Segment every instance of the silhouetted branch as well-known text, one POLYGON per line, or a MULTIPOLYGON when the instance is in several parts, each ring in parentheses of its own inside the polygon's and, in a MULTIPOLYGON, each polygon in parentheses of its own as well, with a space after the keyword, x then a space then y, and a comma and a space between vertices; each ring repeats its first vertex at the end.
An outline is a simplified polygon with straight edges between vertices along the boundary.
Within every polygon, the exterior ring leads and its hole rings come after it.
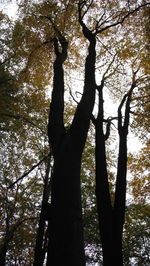
POLYGON ((100 29, 97 28, 99 28, 98 25, 95 33, 95 35, 96 35, 108 29, 123 23, 127 17, 128 17, 136 12, 141 9, 141 8, 150 4, 150 1, 149 3, 145 3, 139 6, 133 10, 129 11, 123 18, 118 21, 116 21, 116 22, 106 26, 104 28, 100 29))
POLYGON ((70 96, 71 96, 74 102, 78 104, 79 103, 75 98, 73 95, 72 91, 69 85, 70 84, 68 84, 70 96))
POLYGON ((105 141, 109 138, 110 134, 110 129, 112 122, 112 120, 115 120, 119 118, 117 117, 111 117, 106 120, 104 119, 103 121, 107 123, 106 128, 106 132, 104 136, 104 139, 105 141))
POLYGON ((66 41, 65 37, 63 36, 61 32, 58 28, 54 23, 51 17, 47 16, 41 16, 48 19, 51 23, 56 34, 56 35, 58 38, 59 39, 66 41))
POLYGON ((82 27, 82 30, 85 37, 86 38, 91 42, 92 40, 95 41, 95 36, 92 32, 92 31, 88 29, 88 28, 83 21, 83 18, 84 16, 88 11, 92 3, 90 5, 88 9, 87 7, 87 9, 83 14, 82 16, 82 11, 83 7, 86 2, 87 1, 82 1, 84 2, 80 2, 79 1, 78 6, 79 22, 82 27))
POLYGON ((27 118, 23 117, 19 115, 15 115, 11 114, 2 113, 1 116, 5 116, 8 117, 13 118, 20 121, 24 121, 39 129, 42 133, 46 134, 44 130, 43 130, 33 122, 31 121, 27 118))
POLYGON ((114 62, 115 58, 117 54, 117 52, 114 56, 113 54, 113 57, 106 70, 103 75, 103 80, 106 80, 107 79, 106 75, 110 69, 110 68, 114 62))
POLYGON ((51 23, 54 30, 56 34, 57 38, 54 38, 49 41, 54 43, 55 54, 58 55, 56 56, 61 55, 63 59, 63 63, 65 61, 67 57, 67 53, 68 43, 65 37, 64 36, 55 24, 50 16, 40 16, 41 18, 45 18, 49 20, 51 23), (62 53, 59 52, 58 43, 58 39, 62 47, 62 53))
MULTIPOLYGON (((82 21, 85 15, 86 15, 94 1, 95 0, 91 0, 91 1, 87 7, 86 5, 86 9, 83 13, 81 17, 82 21)), ((81 1, 83 2, 79 2, 80 8, 80 10, 83 10, 84 5, 85 7, 86 1, 81 1)))
POLYGON ((127 134, 129 122, 130 110, 130 106, 131 98, 133 90, 136 86, 134 82, 131 86, 131 87, 127 95, 127 99, 125 109, 125 113, 124 126, 123 124, 124 132, 125 130, 127 134))
POLYGON ((122 128, 122 108, 125 102, 128 95, 126 94, 125 94, 118 108, 118 132, 121 132, 122 128))
POLYGON ((8 187, 10 189, 17 183, 21 180, 28 175, 37 167, 50 156, 50 152, 48 155, 43 158, 36 164, 32 166, 30 170, 26 172, 19 178, 8 187))

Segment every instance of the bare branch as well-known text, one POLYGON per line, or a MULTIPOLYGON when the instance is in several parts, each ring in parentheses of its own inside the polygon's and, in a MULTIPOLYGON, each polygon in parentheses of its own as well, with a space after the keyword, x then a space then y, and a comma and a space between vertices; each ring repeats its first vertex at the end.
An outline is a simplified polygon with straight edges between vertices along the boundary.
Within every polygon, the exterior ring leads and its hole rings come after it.
POLYGON ((54 30, 56 34, 57 38, 54 38, 51 40, 54 44, 55 53, 58 57, 60 55, 63 57, 61 57, 64 63, 65 59, 66 61, 67 55, 68 42, 64 36, 55 24, 50 16, 40 16, 43 18, 47 18, 51 23, 54 30), (59 52, 58 39, 60 43, 62 48, 62 53, 59 52))
POLYGON ((78 94, 82 96, 83 94, 81 92, 77 91, 75 92, 76 96, 77 97, 78 97, 77 94, 78 94))
POLYGON ((106 132, 104 136, 104 139, 105 141, 109 138, 110 134, 110 128, 112 123, 113 125, 112 120, 115 120, 119 118, 117 117, 108 117, 108 119, 104 119, 103 121, 107 123, 106 128, 106 132))
POLYGON ((106 9, 104 9, 104 11, 102 15, 99 19, 96 24, 96 28, 95 26, 96 30, 97 30, 99 26, 100 21, 102 20, 106 13, 106 9))
POLYGON ((52 17, 47 16, 43 16, 43 17, 48 19, 51 23, 53 27, 57 37, 60 39, 64 40, 65 41, 66 41, 65 37, 64 37, 58 28, 54 23, 52 19, 50 18, 52 17))
POLYGON ((85 4, 85 0, 84 2, 80 2, 79 1, 78 6, 79 22, 82 27, 82 30, 85 37, 86 38, 91 42, 91 41, 95 41, 95 35, 91 32, 93 31, 90 31, 83 21, 83 18, 85 14, 84 15, 80 14, 82 13, 83 5, 85 4))
POLYGON ((113 55, 108 47, 102 42, 98 36, 96 38, 98 41, 105 49, 112 57, 113 55))
POLYGON ((119 134, 122 130, 122 108, 125 102, 128 95, 126 94, 125 94, 118 108, 118 128, 119 134))
POLYGON ((8 189, 10 189, 17 183, 21 180, 28 175, 36 168, 44 161, 50 156, 50 153, 43 158, 36 164, 32 166, 30 170, 26 172, 19 178, 8 187, 8 189))
POLYGON ((102 91, 102 90, 104 86, 104 84, 105 78, 103 77, 101 81, 101 84, 96 86, 96 88, 99 92, 102 91))
POLYGON ((114 62, 115 58, 117 54, 117 52, 113 57, 113 58, 107 68, 103 75, 103 78, 104 80, 107 79, 106 75, 108 72, 110 68, 114 62))
POLYGON ((104 139, 105 141, 109 138, 110 134, 110 130, 111 122, 109 119, 107 122, 106 131, 106 133, 104 135, 104 139))
MULTIPOLYGON (((87 7, 87 9, 83 12, 82 19, 82 21, 85 15, 86 15, 94 1, 95 0, 91 0, 91 2, 87 7)), ((83 8, 86 3, 86 2, 85 0, 83 5, 82 3, 82 8, 80 9, 84 9, 83 8)))
POLYGON ((78 104, 79 103, 75 98, 72 93, 72 91, 69 85, 70 84, 67 84, 69 88, 69 93, 72 98, 74 102, 78 104))
POLYGON ((125 116, 123 128, 125 132, 126 130, 126 134, 128 131, 129 120, 130 112, 130 106, 132 93, 135 87, 136 87, 136 84, 137 83, 133 82, 129 91, 127 95, 127 99, 125 109, 125 116))
POLYGON ((1 117, 2 116, 13 118, 21 121, 24 121, 39 129, 43 134, 47 135, 44 130, 43 130, 33 122, 31 121, 27 118, 23 117, 19 115, 15 115, 11 114, 1 113, 1 117))
POLYGON ((106 26, 104 28, 98 29, 97 27, 95 34, 96 35, 108 29, 123 23, 125 20, 127 18, 131 15, 138 11, 143 7, 149 5, 150 5, 150 1, 149 3, 145 3, 139 6, 133 10, 129 11, 123 18, 118 21, 116 21, 116 22, 106 26))

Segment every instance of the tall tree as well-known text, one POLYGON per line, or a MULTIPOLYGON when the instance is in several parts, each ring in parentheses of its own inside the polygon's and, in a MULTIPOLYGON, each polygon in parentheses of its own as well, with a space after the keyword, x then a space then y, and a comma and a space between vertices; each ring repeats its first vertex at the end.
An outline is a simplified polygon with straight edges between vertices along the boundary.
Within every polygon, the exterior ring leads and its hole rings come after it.
POLYGON ((51 106, 50 105, 50 110, 48 132, 50 145, 51 145, 54 158, 54 170, 52 182, 52 193, 51 197, 52 211, 52 217, 50 223, 48 255, 47 265, 51 264, 54 265, 85 265, 83 234, 82 221, 82 212, 80 188, 80 180, 81 160, 83 149, 85 144, 86 138, 95 101, 95 52, 96 38, 83 22, 80 12, 79 13, 79 23, 81 24, 84 36, 89 42, 88 57, 87 55, 85 66, 85 77, 83 94, 74 116, 73 121, 69 129, 66 131, 64 127, 63 117, 64 107, 64 81, 63 64, 67 57, 67 48, 68 44, 65 38, 57 31, 58 38, 53 39, 56 58, 54 65, 54 81, 51 106))
MULTIPOLYGON (((99 219, 100 236, 102 241, 103 257, 103 265, 123 265, 122 243, 123 231, 123 227, 125 219, 126 186, 127 168, 127 139, 129 124, 130 110, 130 106, 132 98, 133 89, 137 86, 137 81, 139 81, 136 75, 139 69, 135 70, 132 69, 133 73, 132 79, 129 91, 124 96, 118 108, 118 117, 119 149, 117 169, 116 186, 114 204, 111 202, 111 198, 109 190, 109 183, 107 170, 106 153, 105 142, 109 136, 110 130, 111 119, 106 120, 104 119, 103 90, 104 86, 107 81, 106 75, 111 65, 109 65, 103 75, 101 83, 97 88, 99 101, 98 104, 98 114, 97 118, 92 118, 95 125, 96 133, 96 190, 97 204, 99 219), (105 134, 103 125, 107 121, 106 133, 105 134), (122 109, 125 104, 125 108, 124 117, 122 114, 122 109)), ((142 6, 124 6, 124 12, 118 11, 115 17, 110 6, 106 4, 105 11, 101 17, 97 22, 95 27, 93 30, 99 37, 107 30, 123 24, 126 19, 131 15, 136 13, 142 6), (108 18, 101 20, 105 15, 106 10, 111 13, 108 20, 108 18), (111 10, 107 10, 108 7, 111 10)), ((79 6, 86 9, 84 14, 87 13, 92 6, 93 2, 84 2, 79 6)), ((107 76, 111 76, 110 70, 107 76)), ((115 73, 113 69, 113 78, 115 73)), ((118 1, 114 4, 118 5, 118 1)), ((143 6, 145 6, 144 2, 143 6)))

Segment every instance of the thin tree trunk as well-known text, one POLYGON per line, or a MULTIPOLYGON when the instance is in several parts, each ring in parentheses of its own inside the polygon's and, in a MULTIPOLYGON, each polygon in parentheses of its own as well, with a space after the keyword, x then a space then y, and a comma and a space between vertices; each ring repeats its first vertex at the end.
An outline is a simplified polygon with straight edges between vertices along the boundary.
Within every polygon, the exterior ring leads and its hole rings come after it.
POLYGON ((47 163, 46 173, 45 175, 44 186, 42 202, 41 211, 39 219, 38 230, 37 229, 36 243, 34 255, 34 261, 33 266, 42 266, 44 261, 45 255, 44 243, 45 225, 46 225, 45 222, 46 222, 45 219, 44 214, 46 210, 45 210, 47 202, 48 202, 50 191, 50 179, 49 181, 50 169, 51 157, 49 157, 47 163))
POLYGON ((129 125, 130 111, 130 105, 132 92, 135 87, 134 79, 133 78, 133 82, 129 91, 127 94, 125 94, 122 100, 118 109, 118 122, 119 144, 119 152, 118 156, 117 175, 116 182, 115 197, 113 215, 113 232, 114 238, 113 251, 115 255, 113 264, 117 266, 123 266, 123 252, 122 248, 123 228, 125 220, 125 216, 126 196, 126 186, 127 180, 126 182, 127 172, 127 138, 129 125), (123 120, 122 113, 122 108, 125 103, 125 113, 124 118, 123 120))
POLYGON ((99 218, 99 222, 100 236, 102 242, 103 258, 103 264, 104 266, 108 266, 112 265, 113 256, 112 247, 113 240, 112 227, 112 209, 110 196, 109 189, 108 177, 107 168, 106 158, 105 143, 105 136, 103 130, 103 90, 103 85, 104 87, 103 81, 98 89, 99 93, 99 104, 98 115, 95 123, 96 139, 95 149, 96 169, 96 191, 97 209, 99 218))
POLYGON ((99 91, 99 103, 98 116, 95 123, 96 137, 96 154, 95 152, 96 160, 96 188, 97 206, 99 218, 100 235, 102 243, 103 257, 103 266, 123 266, 123 258, 122 245, 123 229, 125 217, 126 188, 127 162, 127 139, 129 123, 129 118, 131 95, 134 87, 133 83, 130 90, 123 98, 118 109, 118 121, 119 143, 119 149, 117 171, 116 185, 114 207, 112 207, 111 202, 108 179, 106 159, 105 144, 105 138, 109 133, 104 134, 103 129, 103 85, 104 87, 103 80, 98 89, 99 91), (125 102, 126 100, 125 109, 125 117, 123 122, 122 119, 122 108, 125 102))
POLYGON ((113 218, 114 242, 114 252, 115 256, 114 261, 114 265, 122 266, 123 264, 123 256, 122 245, 123 229, 125 218, 125 213, 126 193, 126 185, 127 165, 127 140, 126 136, 122 135, 120 137, 119 150, 117 175, 116 186, 115 198, 114 209, 113 218))

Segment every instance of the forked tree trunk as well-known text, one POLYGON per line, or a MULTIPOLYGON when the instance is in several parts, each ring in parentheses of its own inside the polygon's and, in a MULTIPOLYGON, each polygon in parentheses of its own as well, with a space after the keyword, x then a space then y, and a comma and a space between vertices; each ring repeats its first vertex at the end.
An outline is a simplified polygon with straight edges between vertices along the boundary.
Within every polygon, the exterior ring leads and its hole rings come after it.
POLYGON ((129 125, 130 111, 130 105, 132 93, 136 85, 135 81, 135 77, 134 76, 133 81, 133 82, 129 91, 127 94, 125 94, 122 100, 118 109, 118 122, 119 144, 119 152, 118 156, 117 173, 116 181, 115 198, 113 212, 113 231, 114 245, 113 243, 114 260, 113 265, 119 266, 123 266, 123 252, 122 248, 123 228, 125 220, 125 216, 126 196, 126 186, 127 180, 126 182, 127 174, 127 138, 129 125), (124 118, 123 120, 122 113, 122 108, 124 104, 125 106, 125 113, 124 118))
POLYGON ((48 131, 49 141, 52 148, 54 159, 54 169, 52 181, 52 192, 51 196, 52 214, 52 218, 50 222, 49 235, 49 242, 48 251, 47 266, 56 266, 60 265, 71 266, 85 266, 85 261, 82 220, 81 192, 80 189, 80 181, 81 159, 89 127, 91 116, 95 100, 95 46, 96 42, 90 30, 87 37, 90 43, 89 48, 89 53, 86 59, 85 70, 85 81, 83 95, 75 113, 74 118, 69 130, 65 131, 63 120, 64 102, 64 79, 63 64, 67 57, 67 41, 61 36, 59 36, 59 42, 55 38, 54 43, 56 58, 54 65, 54 83, 52 95, 52 100, 50 108, 49 123, 48 131), (59 46, 61 43, 61 53, 59 46))
POLYGON ((109 186, 107 169, 106 158, 105 144, 106 136, 109 133, 104 134, 103 129, 103 88, 104 84, 102 82, 98 89, 99 93, 99 107, 97 119, 95 120, 96 140, 96 149, 95 153, 96 163, 96 189, 97 209, 99 217, 100 238, 102 242, 103 258, 103 266, 123 266, 122 238, 123 236, 123 228, 125 217, 126 186, 127 164, 127 139, 129 123, 129 118, 131 95, 135 85, 133 83, 129 92, 129 93, 124 96, 118 109, 118 122, 119 144, 119 149, 117 170, 116 185, 114 206, 112 206, 111 201, 109 190, 109 186), (125 109, 125 116, 123 122, 121 110, 126 100, 125 109))

